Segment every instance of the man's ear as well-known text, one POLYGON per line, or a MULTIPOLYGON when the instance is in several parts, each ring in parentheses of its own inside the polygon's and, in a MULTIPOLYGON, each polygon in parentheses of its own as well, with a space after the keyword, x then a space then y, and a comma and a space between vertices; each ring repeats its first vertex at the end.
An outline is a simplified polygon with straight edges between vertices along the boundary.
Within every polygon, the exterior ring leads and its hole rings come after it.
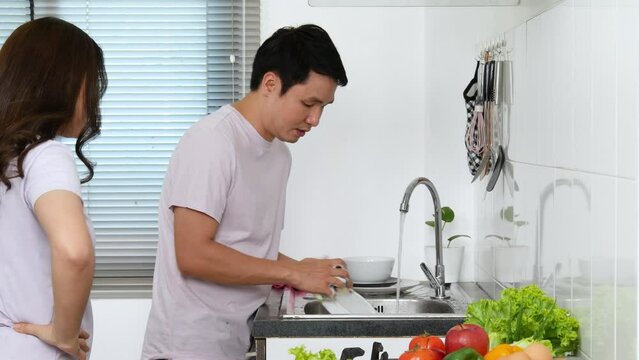
POLYGON ((276 73, 269 71, 264 74, 260 87, 268 94, 275 94, 279 95, 281 88, 281 79, 276 73))

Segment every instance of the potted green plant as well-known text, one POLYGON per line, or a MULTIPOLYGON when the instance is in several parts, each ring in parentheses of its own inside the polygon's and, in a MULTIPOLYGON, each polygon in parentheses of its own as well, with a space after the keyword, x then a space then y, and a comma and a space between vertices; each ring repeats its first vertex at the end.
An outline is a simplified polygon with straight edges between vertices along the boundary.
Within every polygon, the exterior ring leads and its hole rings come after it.
MULTIPOLYGON (((446 240, 447 241, 443 248, 443 261, 445 269, 445 283, 458 282, 461 270, 464 252, 464 246, 451 246, 454 240, 461 238, 472 238, 468 235, 464 234, 458 234, 447 237, 444 236, 445 225, 453 222, 455 218, 455 213, 451 207, 447 206, 441 208, 441 218, 442 241, 446 240)), ((425 248, 425 257, 427 264, 434 266, 436 253, 434 245, 427 245, 425 248)), ((428 220, 424 223, 434 229, 435 225, 434 214, 433 216, 433 220, 428 220)))
MULTIPOLYGON (((492 248, 493 258, 493 277, 503 283, 512 283, 512 284, 524 282, 529 280, 531 270, 530 257, 530 253, 529 246, 511 243, 512 238, 495 234, 490 234, 485 238, 494 238, 502 241, 492 248)), ((513 206, 507 206, 500 211, 500 217, 502 221, 513 224, 514 230, 513 239, 517 240, 519 228, 528 224, 527 221, 519 219, 519 214, 516 214, 513 206)))

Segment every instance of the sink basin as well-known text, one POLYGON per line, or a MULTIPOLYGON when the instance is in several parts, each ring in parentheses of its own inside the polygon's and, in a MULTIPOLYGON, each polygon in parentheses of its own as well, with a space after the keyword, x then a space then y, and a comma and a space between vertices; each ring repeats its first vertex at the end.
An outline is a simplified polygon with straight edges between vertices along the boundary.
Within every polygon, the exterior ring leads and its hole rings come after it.
POLYGON ((441 300, 432 298, 434 290, 428 286, 418 285, 402 293, 397 308, 395 296, 363 296, 376 312, 364 314, 330 314, 314 294, 294 290, 289 288, 272 290, 266 302, 257 313, 253 328, 254 338, 282 337, 309 338, 318 337, 358 337, 410 337, 425 331, 431 334, 442 336, 452 327, 465 321, 467 306, 470 302, 487 297, 486 293, 474 283, 452 283, 446 294, 451 298, 441 300))
POLYGON ((418 285, 402 293, 400 299, 400 306, 397 313, 395 303, 395 294, 388 296, 363 296, 378 312, 371 314, 329 314, 315 295, 287 288, 283 289, 272 289, 265 303, 258 311, 254 321, 252 333, 260 350, 265 351, 267 338, 370 338, 412 337, 424 332, 443 337, 451 327, 464 322, 468 303, 489 297, 476 283, 452 283, 446 294, 451 297, 443 301, 431 298, 435 291, 427 285, 418 285))
MULTIPOLYGON (((433 314, 451 314, 455 312, 452 306, 445 302, 429 299, 408 299, 404 298, 399 300, 399 311, 397 311, 397 303, 396 299, 390 298, 385 298, 381 299, 366 299, 378 314, 391 315, 433 314)), ((304 314, 311 315, 330 314, 320 301, 310 301, 304 305, 304 314)))
POLYGON ((454 313, 454 310, 450 304, 441 301, 428 299, 399 299, 399 311, 397 311, 397 303, 396 299, 368 299, 368 301, 379 314, 416 314, 437 313, 441 314, 446 313, 454 313))
POLYGON ((370 297, 364 297, 376 312, 364 314, 331 314, 314 295, 301 292, 293 292, 289 289, 285 289, 277 306, 279 316, 283 319, 307 319, 315 321, 322 321, 332 319, 350 320, 357 319, 383 319, 387 321, 398 319, 430 319, 429 321, 436 319, 451 319, 460 320, 465 318, 466 308, 469 301, 468 295, 462 290, 460 285, 451 286, 449 299, 441 300, 432 298, 434 291, 431 287, 416 286, 409 292, 403 293, 399 300, 399 309, 397 309, 396 296, 370 297))

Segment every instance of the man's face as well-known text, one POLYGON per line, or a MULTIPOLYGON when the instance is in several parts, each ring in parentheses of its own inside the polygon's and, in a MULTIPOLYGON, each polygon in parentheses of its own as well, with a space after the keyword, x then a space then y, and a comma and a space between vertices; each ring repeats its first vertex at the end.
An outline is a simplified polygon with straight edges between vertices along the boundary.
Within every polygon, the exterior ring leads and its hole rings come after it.
POLYGON ((292 86, 284 95, 277 94, 272 101, 272 116, 266 127, 268 132, 275 138, 285 142, 295 143, 303 136, 314 127, 318 125, 324 107, 333 102, 337 85, 335 80, 330 77, 318 74, 311 71, 307 80, 303 83, 292 86))

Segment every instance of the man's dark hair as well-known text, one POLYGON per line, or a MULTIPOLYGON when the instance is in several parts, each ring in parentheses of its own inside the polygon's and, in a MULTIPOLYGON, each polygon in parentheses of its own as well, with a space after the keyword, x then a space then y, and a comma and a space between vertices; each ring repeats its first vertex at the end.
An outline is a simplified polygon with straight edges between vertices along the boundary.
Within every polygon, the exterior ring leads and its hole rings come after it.
POLYGON ((278 30, 259 47, 254 60, 250 85, 251 91, 257 90, 265 73, 271 71, 277 73, 282 82, 281 95, 285 94, 291 86, 305 82, 309 75, 310 71, 333 78, 339 86, 345 86, 348 81, 340 56, 328 33, 318 25, 308 24, 297 27, 285 27, 278 30))

